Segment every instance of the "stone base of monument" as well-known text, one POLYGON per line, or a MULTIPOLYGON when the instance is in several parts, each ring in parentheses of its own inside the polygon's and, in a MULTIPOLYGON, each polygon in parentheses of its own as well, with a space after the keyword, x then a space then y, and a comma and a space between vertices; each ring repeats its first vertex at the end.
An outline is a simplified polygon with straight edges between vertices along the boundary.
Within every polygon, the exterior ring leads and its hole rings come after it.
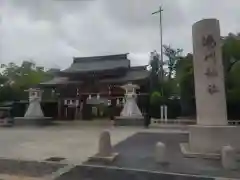
POLYGON ((107 156, 102 156, 98 154, 94 155, 96 156, 90 157, 89 156, 89 161, 100 162, 105 162, 110 163, 114 161, 119 155, 119 153, 112 153, 111 155, 107 156))
POLYGON ((222 156, 218 153, 212 153, 204 152, 206 153, 195 151, 195 152, 191 150, 190 145, 189 147, 189 143, 180 143, 180 147, 181 151, 185 157, 189 158, 193 158, 197 157, 209 159, 220 159, 221 157, 222 156))
POLYGON ((132 117, 124 116, 118 116, 120 117, 115 117, 114 125, 117 126, 144 126, 144 117, 140 116, 130 116, 132 117))
POLYGON ((187 157, 193 157, 214 158, 218 158, 218 160, 221 156, 221 153, 222 147, 226 146, 230 146, 234 147, 237 151, 240 151, 240 143, 239 139, 240 133, 240 126, 205 126, 196 125, 192 126, 189 126, 189 142, 180 144, 180 147, 183 154, 187 157))
POLYGON ((52 119, 51 117, 15 117, 14 120, 14 126, 46 126, 51 125, 53 124, 52 119))

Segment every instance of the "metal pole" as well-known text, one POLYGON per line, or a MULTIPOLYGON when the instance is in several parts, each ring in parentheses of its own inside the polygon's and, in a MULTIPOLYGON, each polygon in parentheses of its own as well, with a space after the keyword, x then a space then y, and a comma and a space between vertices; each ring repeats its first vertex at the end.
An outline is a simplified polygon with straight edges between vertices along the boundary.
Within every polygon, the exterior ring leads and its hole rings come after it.
POLYGON ((160 16, 160 33, 161 43, 160 41, 161 45, 161 58, 160 63, 161 77, 162 82, 164 77, 163 66, 163 35, 162 20, 162 14, 163 10, 161 6, 160 6, 159 10, 160 16))
POLYGON ((160 43, 161 47, 160 52, 161 50, 160 63, 159 61, 160 65, 159 64, 160 68, 160 72, 161 70, 160 77, 161 81, 163 81, 164 74, 163 69, 163 35, 162 20, 162 14, 163 10, 161 6, 160 6, 158 11, 157 11, 153 13, 152 14, 152 15, 157 14, 159 13, 160 15, 160 25, 159 23, 160 29, 160 43))
POLYGON ((159 23, 160 29, 160 45, 161 47, 160 52, 161 50, 160 54, 161 53, 159 62, 160 64, 159 63, 159 68, 161 72, 158 74, 160 77, 161 89, 162 97, 164 93, 163 90, 164 75, 163 66, 163 35, 162 20, 162 13, 163 11, 162 6, 160 6, 158 11, 152 13, 152 15, 157 14, 159 13, 160 15, 160 19, 159 23))

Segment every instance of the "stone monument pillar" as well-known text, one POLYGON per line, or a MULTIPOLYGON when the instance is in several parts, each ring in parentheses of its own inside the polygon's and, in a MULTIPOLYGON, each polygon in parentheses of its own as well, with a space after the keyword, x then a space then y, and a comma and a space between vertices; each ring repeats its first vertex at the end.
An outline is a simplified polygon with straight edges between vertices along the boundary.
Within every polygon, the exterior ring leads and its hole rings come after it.
POLYGON ((197 124, 202 125, 227 125, 227 120, 226 103, 224 81, 223 67, 222 58, 221 43, 219 21, 215 19, 208 19, 197 22, 193 26, 193 45, 194 67, 195 91, 196 102, 197 116, 197 124))
POLYGON ((194 24, 192 32, 193 38, 194 69, 195 89, 197 116, 197 125, 189 127, 189 144, 181 144, 182 153, 193 156, 194 154, 198 155, 211 156, 220 156, 221 150, 223 146, 230 145, 236 149, 240 149, 240 142, 237 137, 240 135, 240 127, 234 126, 228 126, 227 119, 226 103, 224 81, 221 45, 220 28, 219 21, 215 19, 204 19, 194 24))

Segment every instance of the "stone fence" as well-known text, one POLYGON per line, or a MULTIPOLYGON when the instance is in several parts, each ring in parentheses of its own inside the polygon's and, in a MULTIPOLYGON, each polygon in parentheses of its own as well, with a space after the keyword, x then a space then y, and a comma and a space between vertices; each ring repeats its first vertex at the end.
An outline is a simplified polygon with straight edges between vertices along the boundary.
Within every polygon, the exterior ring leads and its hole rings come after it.
MULTIPOLYGON (((171 125, 170 124, 178 125, 176 124, 183 125, 195 125, 197 123, 196 120, 197 119, 156 119, 152 118, 151 120, 151 124, 154 125, 167 124, 171 125)), ((240 124, 240 120, 228 120, 228 124, 231 125, 239 126, 240 124)))

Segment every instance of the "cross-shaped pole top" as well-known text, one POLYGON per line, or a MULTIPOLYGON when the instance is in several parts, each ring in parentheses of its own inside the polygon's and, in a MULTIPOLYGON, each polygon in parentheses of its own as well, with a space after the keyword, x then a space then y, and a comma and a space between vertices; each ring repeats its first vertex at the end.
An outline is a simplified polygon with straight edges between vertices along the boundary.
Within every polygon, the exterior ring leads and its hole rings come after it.
POLYGON ((157 14, 163 12, 162 6, 160 6, 158 11, 152 13, 152 15, 157 14))

